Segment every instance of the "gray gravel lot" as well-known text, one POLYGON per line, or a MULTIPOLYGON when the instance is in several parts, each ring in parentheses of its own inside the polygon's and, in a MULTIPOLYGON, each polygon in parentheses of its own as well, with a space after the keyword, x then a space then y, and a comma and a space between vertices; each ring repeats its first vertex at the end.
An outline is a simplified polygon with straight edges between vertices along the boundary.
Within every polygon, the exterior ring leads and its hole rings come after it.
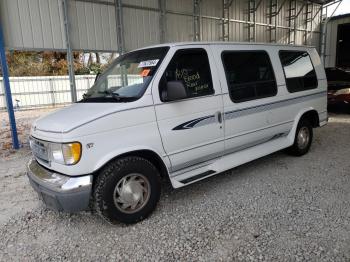
POLYGON ((101 261, 113 260, 128 261, 146 261, 150 260, 171 261, 233 261, 350 261, 350 115, 333 115, 326 127, 315 130, 314 142, 309 153, 302 157, 291 157, 282 152, 273 154, 219 175, 178 190, 173 190, 164 181, 164 188, 159 206, 150 218, 135 225, 128 226, 122 225, 111 226, 94 214, 87 212, 76 214, 66 214, 49 211, 42 206, 24 174, 25 163, 30 157, 28 149, 24 148, 15 154, 0 160, 0 261, 36 261, 40 260, 101 261))

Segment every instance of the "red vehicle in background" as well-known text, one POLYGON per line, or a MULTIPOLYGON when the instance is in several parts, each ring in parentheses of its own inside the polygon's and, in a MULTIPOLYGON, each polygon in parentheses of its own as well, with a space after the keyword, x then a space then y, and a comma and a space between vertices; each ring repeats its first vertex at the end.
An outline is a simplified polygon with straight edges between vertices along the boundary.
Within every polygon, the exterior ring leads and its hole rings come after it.
POLYGON ((337 68, 326 68, 325 70, 327 78, 328 86, 328 105, 329 109, 337 108, 338 109, 344 109, 350 112, 350 73, 344 70, 337 68))

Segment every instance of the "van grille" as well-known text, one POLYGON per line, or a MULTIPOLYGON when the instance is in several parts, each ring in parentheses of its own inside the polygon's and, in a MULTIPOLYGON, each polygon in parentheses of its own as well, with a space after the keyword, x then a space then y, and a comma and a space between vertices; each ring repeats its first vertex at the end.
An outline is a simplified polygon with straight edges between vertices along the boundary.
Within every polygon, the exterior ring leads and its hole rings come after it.
POLYGON ((49 160, 49 156, 48 143, 44 141, 39 140, 33 137, 30 137, 30 147, 33 154, 36 159, 40 162, 42 162, 48 165, 49 165, 50 161, 49 160))

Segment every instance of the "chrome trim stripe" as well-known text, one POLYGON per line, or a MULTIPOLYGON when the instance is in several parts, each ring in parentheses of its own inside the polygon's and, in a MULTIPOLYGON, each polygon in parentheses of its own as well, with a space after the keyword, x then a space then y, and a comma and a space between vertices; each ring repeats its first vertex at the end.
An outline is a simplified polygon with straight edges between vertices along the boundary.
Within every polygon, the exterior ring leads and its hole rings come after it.
POLYGON ((257 129, 243 133, 237 134, 232 136, 219 139, 215 140, 216 141, 211 141, 201 145, 197 145, 180 151, 173 152, 165 156, 171 156, 182 153, 188 151, 198 148, 206 146, 217 143, 222 141, 227 140, 238 137, 253 133, 261 131, 267 129, 282 125, 294 122, 294 120, 288 120, 290 121, 281 122, 277 124, 272 125, 265 127, 257 129))
POLYGON ((238 137, 253 133, 264 130, 278 126, 290 123, 293 123, 294 121, 295 120, 291 120, 287 121, 281 122, 277 124, 276 124, 261 128, 253 130, 254 131, 249 131, 247 132, 234 135, 230 136, 225 138, 225 140, 227 140, 238 137))
POLYGON ((183 169, 190 167, 194 165, 199 165, 217 158, 221 157, 223 154, 223 152, 216 152, 218 153, 213 153, 209 155, 202 156, 190 161, 185 162, 174 166, 172 166, 171 170, 172 172, 176 172, 183 169))
POLYGON ((181 153, 192 150, 198 148, 206 146, 220 142, 224 141, 226 139, 224 138, 219 138, 219 139, 212 141, 199 145, 198 145, 191 147, 181 150, 173 152, 168 154, 167 156, 171 156, 181 153))
POLYGON ((322 92, 315 93, 307 95, 301 96, 296 97, 270 103, 255 106, 231 111, 225 112, 225 119, 230 119, 247 115, 252 114, 259 112, 266 111, 278 108, 287 106, 293 104, 297 101, 297 103, 305 102, 306 101, 320 97, 328 93, 326 91, 322 91, 322 92))
MULTIPOLYGON (((210 164, 215 160, 228 155, 259 145, 282 137, 284 137, 289 134, 287 133, 280 133, 282 134, 275 135, 269 138, 263 139, 238 147, 229 150, 225 150, 221 155, 217 154, 217 156, 206 160, 207 156, 198 159, 197 161, 201 161, 199 163, 195 163, 195 165, 200 164, 202 164, 202 165, 198 167, 199 168, 210 164), (203 163, 205 163, 208 162, 206 165, 203 165, 203 163)), ((187 170, 183 172, 181 172, 182 169, 186 169, 194 164, 190 164, 181 168, 177 168, 183 166, 181 165, 175 166, 176 168, 177 169, 173 168, 172 171, 174 173, 178 173, 175 175, 171 175, 170 173, 170 177, 173 178, 193 170, 187 170)), ((195 161, 191 161, 184 163, 187 164, 195 161)), ((214 154, 213 154, 209 156, 216 155, 214 154)))
MULTIPOLYGON (((225 112, 224 115, 227 120, 256 113, 270 110, 278 108, 287 106, 293 104, 297 101, 297 103, 305 102, 306 101, 320 97, 327 93, 328 92, 324 91, 320 92, 311 94, 287 99, 264 104, 246 108, 235 110, 225 112)), ((191 120, 176 126, 171 130, 184 130, 192 128, 200 127, 216 123, 214 114, 191 120)))

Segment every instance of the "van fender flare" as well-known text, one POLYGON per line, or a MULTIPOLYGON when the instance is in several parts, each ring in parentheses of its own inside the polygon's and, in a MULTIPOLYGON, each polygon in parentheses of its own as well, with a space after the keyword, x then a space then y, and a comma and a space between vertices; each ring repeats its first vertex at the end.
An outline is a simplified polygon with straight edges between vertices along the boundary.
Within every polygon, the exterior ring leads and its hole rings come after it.
POLYGON ((158 156, 159 160, 163 162, 163 164, 167 170, 168 174, 169 174, 171 163, 168 157, 164 154, 163 155, 159 152, 153 148, 145 146, 138 147, 134 146, 135 147, 131 147, 115 150, 110 152, 102 158, 98 160, 93 170, 94 174, 96 172, 108 163, 113 160, 119 157, 120 156, 127 154, 132 154, 133 152, 142 151, 149 151, 153 153, 158 156))
POLYGON ((292 128, 289 133, 287 137, 291 146, 294 143, 295 135, 298 124, 302 116, 306 113, 310 111, 314 111, 318 112, 315 108, 311 107, 306 107, 308 108, 304 108, 298 112, 299 113, 295 116, 294 121, 292 128))

